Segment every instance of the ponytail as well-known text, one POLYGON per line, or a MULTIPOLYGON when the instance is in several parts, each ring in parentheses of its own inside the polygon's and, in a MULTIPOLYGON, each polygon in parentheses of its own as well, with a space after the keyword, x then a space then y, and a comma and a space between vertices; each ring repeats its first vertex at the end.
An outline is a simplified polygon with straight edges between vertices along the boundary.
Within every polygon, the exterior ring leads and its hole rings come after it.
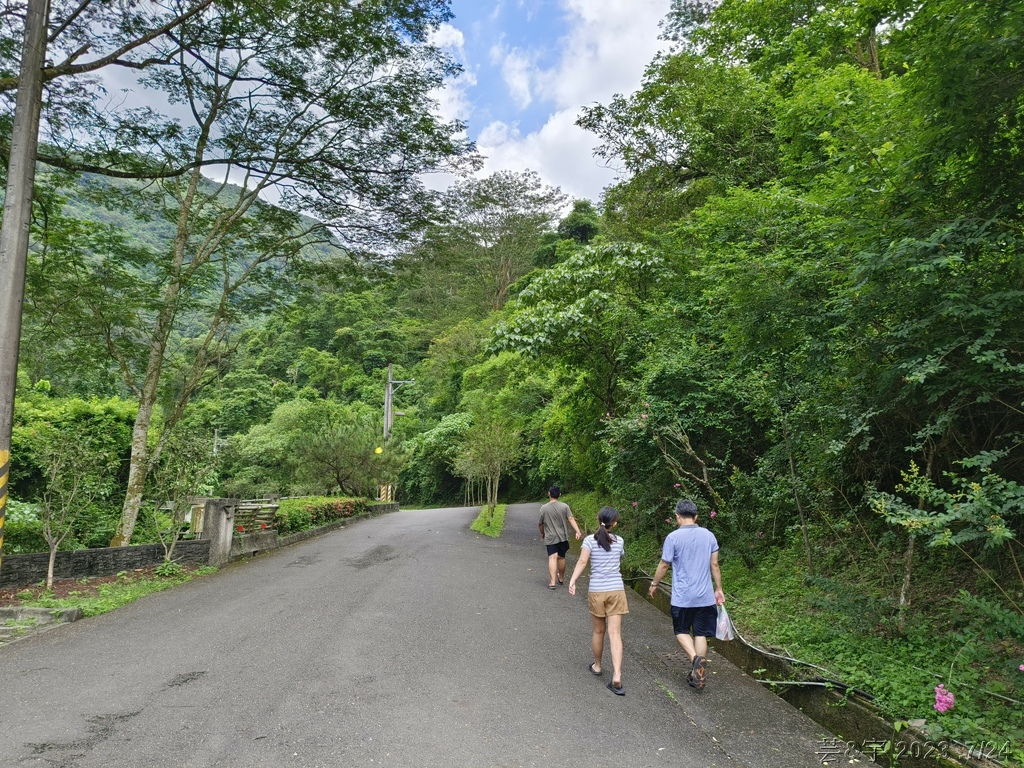
POLYGON ((606 551, 611 551, 611 543, 613 539, 609 531, 618 520, 619 518, 618 512, 613 507, 605 506, 600 509, 598 516, 598 529, 595 535, 595 542, 606 551))

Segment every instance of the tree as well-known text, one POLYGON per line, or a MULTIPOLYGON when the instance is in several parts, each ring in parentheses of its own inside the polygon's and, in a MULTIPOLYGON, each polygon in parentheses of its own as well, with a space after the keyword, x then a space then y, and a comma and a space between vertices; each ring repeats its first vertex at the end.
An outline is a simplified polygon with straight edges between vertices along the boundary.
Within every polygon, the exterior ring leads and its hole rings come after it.
POLYGON ((533 256, 533 264, 538 267, 547 268, 567 257, 576 247, 589 244, 600 232, 600 217, 589 200, 574 200, 573 208, 559 224, 555 232, 544 233, 541 237, 539 246, 533 256))
POLYGON ((326 411, 318 426, 310 433, 295 437, 297 480, 311 486, 358 496, 375 496, 377 489, 384 485, 393 485, 396 481, 404 459, 403 452, 392 444, 384 445, 381 440, 379 418, 376 414, 323 404, 321 411, 326 411))
POLYGON ((252 284, 271 281, 280 274, 270 265, 297 258, 329 228, 352 252, 394 241, 422 221, 427 200, 420 175, 464 154, 468 146, 455 136, 460 126, 434 117, 431 92, 456 70, 452 63, 426 40, 429 30, 448 17, 445 6, 424 2, 386 2, 339 8, 329 2, 316 9, 304 3, 299 14, 285 1, 270 7, 223 8, 179 24, 173 39, 150 41, 164 66, 145 71, 139 82, 186 109, 193 119, 190 128, 151 109, 129 110, 107 127, 116 137, 134 136, 134 155, 115 158, 127 172, 137 173, 139 157, 175 172, 151 191, 156 205, 166 211, 175 231, 168 253, 154 257, 155 288, 142 315, 148 326, 145 333, 107 322, 107 303, 92 307, 92 317, 108 340, 108 349, 140 401, 128 488, 116 545, 130 542, 150 461, 149 434, 176 322, 189 318, 204 330, 191 345, 191 357, 164 420, 171 427, 199 387, 252 296, 252 284), (259 199, 273 190, 280 206, 272 209, 259 199), (284 209, 314 213, 319 221, 304 220, 284 209), (203 174, 220 173, 220 182, 211 190, 203 174), (241 187, 226 183, 237 174, 241 187))
POLYGON ((517 173, 502 171, 483 179, 465 179, 454 184, 443 196, 439 217, 426 231, 422 243, 402 261, 400 272, 411 287, 407 293, 408 298, 450 314, 453 303, 460 306, 460 314, 477 318, 502 307, 508 299, 510 287, 532 268, 532 257, 544 233, 551 231, 565 199, 560 191, 543 184, 535 171, 517 173))
POLYGON ((521 434, 517 431, 508 417, 490 408, 476 413, 459 452, 454 457, 453 468, 457 474, 465 478, 468 484, 483 480, 485 488, 485 503, 492 511, 498 502, 498 492, 501 478, 521 457, 521 434))
POLYGON ((149 476, 151 525, 164 550, 164 562, 173 562, 175 547, 185 525, 187 516, 192 509, 192 497, 210 495, 216 476, 217 457, 210 442, 205 437, 177 430, 167 441, 159 459, 149 476))
POLYGON ((663 230, 733 184, 756 187, 774 178, 777 172, 777 141, 774 135, 774 95, 771 88, 759 81, 744 67, 708 59, 705 55, 685 51, 659 56, 646 70, 642 89, 627 97, 616 95, 609 104, 585 108, 576 124, 598 135, 601 142, 594 154, 619 168, 626 180, 607 191, 605 201, 605 235, 644 241, 648 233, 663 230))
POLYGON ((49 549, 46 586, 52 589, 56 551, 72 532, 77 518, 90 505, 110 494, 116 488, 115 471, 121 457, 100 436, 83 433, 72 425, 58 425, 48 424, 36 428, 30 438, 32 451, 36 462, 44 471, 44 482, 39 498, 39 515, 43 525, 43 534, 49 549))
POLYGON ((640 354, 645 345, 643 319, 647 303, 659 295, 670 272, 661 256, 641 246, 610 244, 585 248, 568 259, 541 273, 522 289, 508 309, 507 318, 494 329, 494 344, 497 350, 516 350, 533 357, 547 356, 565 366, 582 374, 585 387, 606 412, 615 413, 619 394, 620 375, 640 354))

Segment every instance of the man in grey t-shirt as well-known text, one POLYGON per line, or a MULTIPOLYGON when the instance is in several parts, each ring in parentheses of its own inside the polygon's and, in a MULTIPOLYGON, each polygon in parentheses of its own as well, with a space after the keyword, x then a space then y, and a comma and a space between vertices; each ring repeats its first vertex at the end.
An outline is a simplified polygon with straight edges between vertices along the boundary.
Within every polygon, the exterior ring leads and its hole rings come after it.
POLYGON ((652 598, 658 584, 671 567, 672 571, 671 612, 676 639, 693 663, 688 679, 689 685, 702 690, 706 682, 706 670, 707 638, 716 636, 717 606, 725 603, 718 560, 718 543, 713 533, 697 525, 697 507, 691 500, 684 499, 677 502, 675 512, 678 527, 665 540, 661 559, 648 591, 652 598))
POLYGON ((552 486, 549 490, 549 502, 541 507, 538 527, 547 549, 548 557, 549 582, 548 589, 554 590, 557 585, 563 583, 566 566, 565 556, 569 548, 569 528, 574 529, 577 540, 583 537, 568 505, 560 501, 561 489, 557 486, 552 486))

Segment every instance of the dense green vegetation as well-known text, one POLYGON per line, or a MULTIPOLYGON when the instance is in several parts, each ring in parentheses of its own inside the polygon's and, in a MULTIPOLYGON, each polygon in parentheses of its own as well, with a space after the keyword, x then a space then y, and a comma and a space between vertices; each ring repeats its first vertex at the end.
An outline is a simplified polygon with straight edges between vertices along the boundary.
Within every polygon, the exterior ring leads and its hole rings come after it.
MULTIPOLYGON (((693 496, 720 542, 740 630, 801 654, 872 693, 894 720, 924 719, 933 736, 1024 744, 1024 348, 1024 260, 1021 249, 1024 189, 1024 0, 910 2, 906 0, 676 0, 664 29, 673 47, 650 64, 640 90, 585 110, 579 122, 601 138, 600 154, 624 172, 599 203, 566 200, 529 171, 466 179, 441 195, 413 194, 401 239, 310 250, 325 239, 269 205, 258 209, 191 273, 164 342, 146 439, 148 468, 201 439, 206 451, 164 486, 235 495, 320 493, 364 495, 391 484, 405 505, 532 500, 557 481, 584 521, 604 502, 619 508, 631 568, 653 569, 674 499, 693 496), (265 255, 248 289, 224 292, 215 278, 244 265, 247 252, 265 255), (401 382, 393 433, 384 441, 380 408, 389 365, 401 382), (939 682, 957 698, 948 712, 932 707, 939 682)), ((18 395, 14 499, 39 504, 46 484, 46 453, 29 446, 42 425, 89 425, 90 438, 121 451, 116 489, 101 486, 63 545, 82 547, 121 527, 132 439, 154 321, 164 309, 160 234, 145 240, 85 204, 117 209, 125 196, 100 189, 84 196, 68 178, 42 178, 18 395)), ((143 195, 127 209, 136 223, 179 211, 182 197, 143 195)), ((32 526, 32 514, 19 505, 11 522, 32 526)), ((146 500, 163 495, 147 478, 146 500)))

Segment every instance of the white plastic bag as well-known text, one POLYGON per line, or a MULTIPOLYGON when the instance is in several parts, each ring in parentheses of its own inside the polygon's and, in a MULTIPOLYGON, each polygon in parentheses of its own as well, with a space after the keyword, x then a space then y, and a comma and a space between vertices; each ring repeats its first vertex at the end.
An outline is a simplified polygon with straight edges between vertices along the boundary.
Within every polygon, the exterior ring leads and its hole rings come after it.
POLYGON ((724 605, 718 605, 718 616, 716 632, 716 639, 726 641, 734 640, 736 635, 734 626, 731 619, 728 614, 724 605))

